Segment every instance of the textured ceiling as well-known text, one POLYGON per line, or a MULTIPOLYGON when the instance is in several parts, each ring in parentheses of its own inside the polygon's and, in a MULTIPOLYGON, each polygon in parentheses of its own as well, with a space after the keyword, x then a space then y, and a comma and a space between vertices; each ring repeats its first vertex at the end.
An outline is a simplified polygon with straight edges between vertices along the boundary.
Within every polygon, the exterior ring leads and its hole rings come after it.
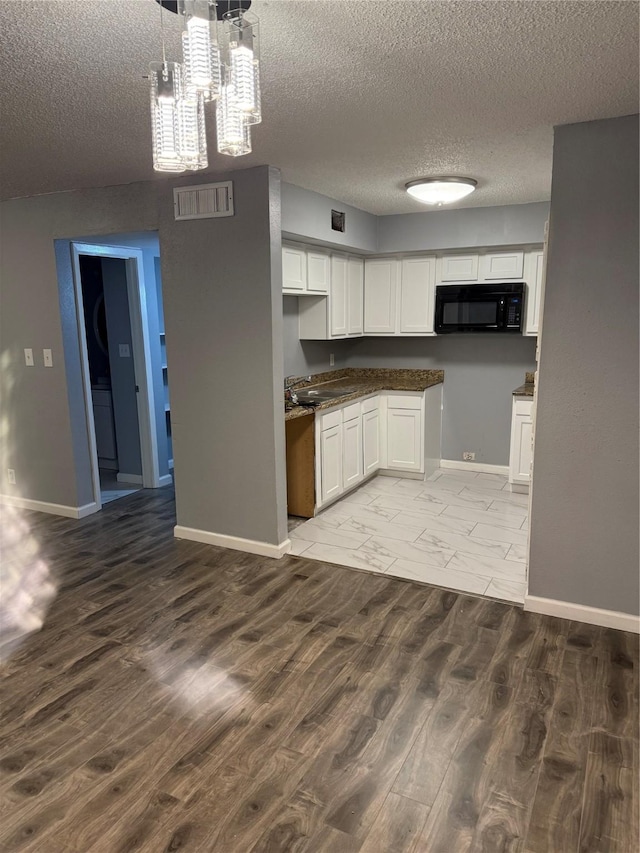
MULTIPOLYGON (((549 199, 553 125, 628 114, 638 110, 638 3, 525 0, 444 2, 391 0, 305 0, 253 0, 262 25, 263 124, 253 129, 254 154, 236 159, 216 154, 213 115, 209 113, 209 161, 212 172, 266 163, 281 167, 284 179, 378 214, 426 210, 401 189, 406 181, 427 174, 463 174, 478 179, 478 191, 457 206, 465 207, 528 202, 549 199)), ((160 9, 153 0, 0 0, 1 145, 0 186, 3 198, 144 180, 167 180, 151 169, 147 62, 160 58, 160 9)), ((168 58, 178 58, 180 25, 176 16, 165 13, 168 58)))

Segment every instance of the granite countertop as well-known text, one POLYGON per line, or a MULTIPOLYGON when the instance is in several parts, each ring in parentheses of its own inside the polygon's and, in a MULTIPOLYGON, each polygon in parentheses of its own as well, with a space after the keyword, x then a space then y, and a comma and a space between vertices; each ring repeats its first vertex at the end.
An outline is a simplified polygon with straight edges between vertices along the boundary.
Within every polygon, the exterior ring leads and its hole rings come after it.
POLYGON ((527 372, 525 375, 525 383, 512 392, 513 396, 529 396, 533 397, 535 384, 535 373, 531 372, 527 372))
POLYGON ((322 385, 332 389, 345 389, 344 395, 323 402, 316 407, 295 406, 289 409, 285 408, 285 420, 311 415, 316 411, 322 411, 360 398, 373 393, 385 390, 420 392, 431 386, 442 383, 444 379, 444 370, 357 368, 345 368, 313 375, 310 383, 303 377, 290 380, 292 390, 306 389, 322 385))

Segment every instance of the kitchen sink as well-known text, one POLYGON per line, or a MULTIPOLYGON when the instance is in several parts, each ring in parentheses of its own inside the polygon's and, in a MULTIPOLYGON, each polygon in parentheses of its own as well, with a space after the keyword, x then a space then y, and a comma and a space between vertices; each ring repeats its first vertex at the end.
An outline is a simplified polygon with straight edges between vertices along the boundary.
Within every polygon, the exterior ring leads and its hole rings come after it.
POLYGON ((323 390, 301 390, 295 392, 299 403, 310 402, 322 402, 341 397, 350 392, 343 389, 337 390, 321 389, 323 390))

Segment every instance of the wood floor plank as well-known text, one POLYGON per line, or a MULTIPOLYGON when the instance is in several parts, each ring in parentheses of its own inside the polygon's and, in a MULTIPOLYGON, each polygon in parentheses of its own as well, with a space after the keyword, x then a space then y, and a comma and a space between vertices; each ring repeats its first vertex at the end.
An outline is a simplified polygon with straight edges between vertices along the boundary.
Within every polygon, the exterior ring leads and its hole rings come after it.
POLYGON ((364 843, 360 849, 362 853, 411 853, 416 850, 416 845, 430 809, 417 802, 394 793, 389 793, 379 812, 364 843))
POLYGON ((12 654, 0 666, 0 849, 22 853, 447 853, 631 853, 638 845, 638 637, 526 612, 515 606, 296 557, 279 560, 173 539, 174 505, 171 489, 141 490, 80 521, 23 512, 58 586, 42 630, 0 647, 12 654))
POLYGON ((540 771, 539 780, 529 824, 527 843, 530 853, 546 853, 548 849, 576 850, 579 842, 584 788, 593 712, 593 685, 597 669, 597 659, 583 652, 569 648, 565 654, 558 682, 540 771))

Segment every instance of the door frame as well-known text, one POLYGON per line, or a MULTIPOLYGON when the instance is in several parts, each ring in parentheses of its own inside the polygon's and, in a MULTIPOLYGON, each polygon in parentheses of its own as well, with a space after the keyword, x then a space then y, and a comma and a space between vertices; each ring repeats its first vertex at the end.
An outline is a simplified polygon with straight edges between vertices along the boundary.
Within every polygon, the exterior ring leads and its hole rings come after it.
POLYGON ((73 273, 86 421, 92 473, 94 499, 98 510, 102 508, 98 458, 94 419, 80 267, 80 256, 84 255, 125 260, 128 300, 130 317, 134 371, 138 392, 136 396, 139 427, 142 468, 142 486, 147 489, 160 487, 156 417, 151 362, 150 337, 147 310, 147 298, 144 276, 142 249, 71 241, 71 248, 73 273))

